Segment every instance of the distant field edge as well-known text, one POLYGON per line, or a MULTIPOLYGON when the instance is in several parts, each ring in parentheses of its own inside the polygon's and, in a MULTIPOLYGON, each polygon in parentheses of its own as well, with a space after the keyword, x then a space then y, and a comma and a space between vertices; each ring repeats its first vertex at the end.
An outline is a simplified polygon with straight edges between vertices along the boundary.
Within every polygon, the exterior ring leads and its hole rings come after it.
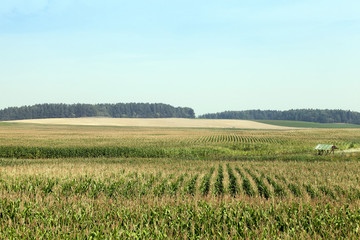
POLYGON ((270 124, 247 120, 221 119, 196 119, 174 118, 50 118, 48 119, 37 119, 19 120, 3 122, 4 123, 21 123, 44 124, 71 125, 105 126, 139 127, 153 127, 198 128, 223 128, 246 129, 260 129, 279 130, 296 129, 292 127, 270 124))
POLYGON ((335 123, 318 123, 301 121, 297 121, 279 120, 253 120, 259 123, 262 123, 272 125, 285 127, 302 128, 360 128, 360 125, 353 124, 335 123))

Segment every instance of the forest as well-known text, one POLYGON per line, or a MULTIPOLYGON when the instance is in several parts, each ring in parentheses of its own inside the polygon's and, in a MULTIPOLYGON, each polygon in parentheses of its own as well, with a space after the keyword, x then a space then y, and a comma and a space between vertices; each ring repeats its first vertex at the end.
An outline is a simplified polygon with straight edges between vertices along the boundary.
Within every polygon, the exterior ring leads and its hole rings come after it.
MULTIPOLYGON (((48 103, 44 104, 38 104, 30 106, 10 107, 0 110, 0 121, 28 119, 55 118, 99 117, 120 118, 195 118, 195 113, 193 109, 188 107, 174 107, 168 104, 158 103, 127 103, 105 104, 51 104, 48 103)), ((360 124, 360 113, 355 111, 320 109, 294 109, 286 111, 268 110, 223 111, 225 112, 211 113, 198 116, 198 118, 205 119, 231 119, 254 120, 277 120, 300 121, 323 123, 337 123, 360 124)))
POLYGON ((335 110, 305 109, 297 109, 295 110, 280 111, 274 110, 257 110, 235 111, 227 111, 216 113, 212 113, 201 115, 200 114, 199 118, 208 119, 232 119, 255 120, 281 120, 302 121, 322 123, 341 123, 356 124, 360 124, 360 114, 359 112, 340 110, 335 110))
POLYGON ((82 104, 40 104, 29 106, 15 107, 11 107, 0 110, 0 121, 13 120, 30 119, 53 118, 68 118, 91 117, 100 117, 123 118, 195 118, 195 114, 193 109, 186 107, 174 107, 170 105, 161 103, 127 103, 105 104, 82 104))

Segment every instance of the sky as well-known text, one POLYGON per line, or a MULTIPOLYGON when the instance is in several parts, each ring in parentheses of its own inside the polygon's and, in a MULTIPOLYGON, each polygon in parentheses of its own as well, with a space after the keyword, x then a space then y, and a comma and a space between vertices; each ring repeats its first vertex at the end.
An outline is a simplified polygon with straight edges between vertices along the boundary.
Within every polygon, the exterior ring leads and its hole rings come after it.
POLYGON ((360 1, 356 0, 205 0, 23 0, 1 0, 0 9, 0 108, 47 103, 101 103, 136 102, 165 103, 177 106, 194 108, 196 115, 232 110, 262 109, 283 110, 302 108, 360 110, 360 1))

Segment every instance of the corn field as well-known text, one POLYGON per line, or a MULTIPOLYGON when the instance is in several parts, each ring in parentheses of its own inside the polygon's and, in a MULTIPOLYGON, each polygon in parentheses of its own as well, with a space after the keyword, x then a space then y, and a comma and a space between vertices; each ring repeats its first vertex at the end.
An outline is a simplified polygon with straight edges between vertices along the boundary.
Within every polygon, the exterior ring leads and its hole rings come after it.
POLYGON ((357 147, 359 130, 339 130, 257 131, 206 129, 167 129, 131 128, 30 126, 20 125, 13 127, 0 127, 0 239, 206 239, 243 239, 274 238, 287 239, 291 238, 312 239, 360 239, 360 155, 356 153, 319 156, 309 148, 317 141, 339 142, 341 148, 348 148, 349 142, 357 147))
POLYGON ((0 125, 0 157, 6 158, 33 159, 89 157, 93 158, 104 157, 112 158, 116 157, 165 158, 214 160, 299 160, 315 160, 319 158, 313 154, 313 148, 319 143, 334 144, 341 150, 360 147, 360 129, 335 129, 272 130, 209 129, 166 128, 124 127, 55 126, 24 124, 13 124, 11 125, 0 125))
POLYGON ((110 162, 105 159, 72 159, 42 160, 35 162, 1 159, 0 214, 1 235, 7 238, 53 238, 57 237, 70 238, 84 237, 141 238, 205 238, 214 237, 235 238, 270 237, 274 234, 280 237, 294 237, 298 235, 309 238, 320 237, 325 238, 329 237, 338 238, 351 236, 358 237, 360 224, 360 180, 357 171, 360 166, 358 162, 321 162, 317 163, 299 162, 211 162, 191 160, 178 161, 166 159, 114 159, 110 162))

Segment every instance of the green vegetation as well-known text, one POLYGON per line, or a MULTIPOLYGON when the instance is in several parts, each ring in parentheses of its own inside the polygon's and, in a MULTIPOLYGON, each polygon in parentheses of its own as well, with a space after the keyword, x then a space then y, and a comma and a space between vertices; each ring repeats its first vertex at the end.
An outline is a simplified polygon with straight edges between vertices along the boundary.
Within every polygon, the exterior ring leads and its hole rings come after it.
POLYGON ((315 191, 312 187, 311 184, 307 184, 305 185, 304 183, 304 187, 306 191, 311 198, 313 198, 317 197, 317 193, 315 191))
POLYGON ((299 187, 295 184, 292 184, 292 183, 288 185, 289 190, 295 195, 293 196, 300 197, 302 196, 302 192, 301 192, 299 187))
POLYGON ((286 193, 284 188, 275 181, 269 176, 266 176, 267 181, 272 185, 274 190, 274 194, 277 196, 286 196, 286 193))
POLYGON ((243 189, 248 196, 253 196, 255 195, 255 191, 254 191, 252 186, 251 185, 250 181, 241 170, 237 167, 235 168, 238 173, 242 178, 243 180, 243 185, 242 183, 243 189))
POLYGON ((358 229, 360 222, 359 218, 360 210, 349 206, 335 206, 328 204, 315 206, 308 204, 294 203, 290 204, 257 206, 246 202, 214 203, 208 201, 173 203, 164 203, 160 205, 151 205, 135 202, 130 205, 120 201, 111 201, 105 207, 101 202, 89 200, 81 202, 64 201, 46 205, 35 202, 2 199, 0 203, 7 218, 0 218, 1 236, 5 238, 26 239, 32 238, 41 239, 101 239, 105 238, 118 239, 181 239, 185 238, 196 239, 210 239, 214 238, 227 239, 241 238, 248 239, 271 239, 277 236, 281 238, 322 239, 355 239, 359 237, 358 229), (10 223, 23 222, 24 228, 10 223), (31 227, 36 225, 41 227, 35 228, 31 227), (63 213, 62 209, 69 209, 63 213), (49 214, 54 218, 48 218, 49 214))
POLYGON ((263 180, 264 179, 264 175, 261 176, 261 178, 256 176, 254 173, 252 173, 250 169, 246 168, 245 171, 252 177, 256 184, 258 191, 260 195, 261 196, 267 199, 269 199, 271 195, 271 193, 268 188, 265 184, 263 180))
MULTIPOLYGON (((360 199, 358 174, 359 162, 319 162, 315 163, 293 162, 230 162, 226 163, 227 171, 223 171, 224 163, 217 161, 208 162, 191 160, 173 161, 166 159, 116 159, 110 164, 107 158, 98 159, 81 158, 75 159, 40 160, 30 165, 22 160, 2 159, 1 163, 0 194, 0 233, 3 238, 113 238, 117 239, 126 238, 211 238, 215 237, 234 238, 272 238, 276 236, 280 238, 294 237, 309 238, 359 238, 360 217, 359 204, 360 199), (278 188, 269 188, 264 181, 272 178, 276 174, 289 183, 295 178, 299 184, 283 185, 281 192, 292 192, 293 197, 279 193, 278 188), (239 189, 233 180, 239 177, 244 178, 244 172, 249 173, 257 187, 258 192, 249 193, 248 188, 239 189), (203 183, 196 185, 198 174, 203 175, 203 183), (309 189, 319 188, 320 195, 315 195, 309 189), (263 172, 264 168, 268 170, 259 177, 256 173, 263 172), (210 176, 215 172, 217 173, 215 179, 210 176), (342 189, 340 193, 331 189, 342 189)), ((250 189, 253 184, 249 182, 250 189)))
POLYGON ((0 239, 190 239, 271 239, 275 238, 284 239, 292 238, 309 239, 360 239, 360 178, 358 172, 360 165, 360 153, 341 150, 360 146, 360 129, 307 129, 278 131, 222 129, 186 129, 56 126, 21 124, 0 125, 0 239), (318 142, 335 144, 341 148, 336 154, 320 156, 313 149, 318 142))
POLYGON ((350 124, 330 123, 316 123, 312 122, 296 121, 275 120, 274 120, 257 120, 257 122, 269 124, 273 125, 289 127, 306 128, 360 128, 360 125, 356 124, 350 124))
POLYGON ((333 129, 273 130, 257 130, 221 129, 188 129, 124 127, 58 126, 30 124, 18 124, 8 125, 0 125, 0 157, 9 158, 25 158, 30 159, 49 158, 100 157, 125 157, 191 159, 216 160, 251 160, 316 161, 320 159, 327 160, 342 160, 346 154, 347 160, 356 159, 356 154, 341 152, 344 150, 360 148, 360 129, 333 129), (318 143, 335 144, 339 149, 335 155, 318 157, 314 148, 318 143))
POLYGON ((281 111, 271 110, 257 110, 235 111, 227 111, 223 112, 206 114, 199 116, 199 118, 214 119, 233 119, 256 120, 279 120, 296 121, 300 121, 320 123, 339 123, 356 124, 360 124, 360 114, 359 112, 340 110, 335 110, 305 109, 296 109, 294 110, 281 111))
POLYGON ((210 183, 212 175, 215 169, 213 166, 210 170, 210 172, 206 174, 203 178, 200 186, 200 190, 202 194, 203 195, 205 196, 209 193, 210 189, 210 183))
POLYGON ((227 168, 229 179, 229 184, 228 188, 231 195, 236 196, 239 192, 240 190, 238 186, 237 179, 230 165, 231 164, 227 164, 227 168))
POLYGON ((219 165, 218 169, 218 173, 215 180, 214 187, 214 192, 216 196, 218 196, 224 194, 224 187, 223 182, 224 176, 223 169, 222 165, 219 165))
POLYGON ((125 118, 194 118, 195 116, 194 110, 190 108, 174 107, 168 104, 156 103, 151 104, 149 103, 118 103, 116 104, 39 104, 31 106, 11 107, 0 110, 0 121, 27 119, 54 118, 68 118, 91 117, 102 117, 125 118))
POLYGON ((186 193, 191 195, 195 195, 196 189, 196 185, 198 177, 198 174, 195 175, 195 176, 190 179, 185 189, 185 191, 186 193))

